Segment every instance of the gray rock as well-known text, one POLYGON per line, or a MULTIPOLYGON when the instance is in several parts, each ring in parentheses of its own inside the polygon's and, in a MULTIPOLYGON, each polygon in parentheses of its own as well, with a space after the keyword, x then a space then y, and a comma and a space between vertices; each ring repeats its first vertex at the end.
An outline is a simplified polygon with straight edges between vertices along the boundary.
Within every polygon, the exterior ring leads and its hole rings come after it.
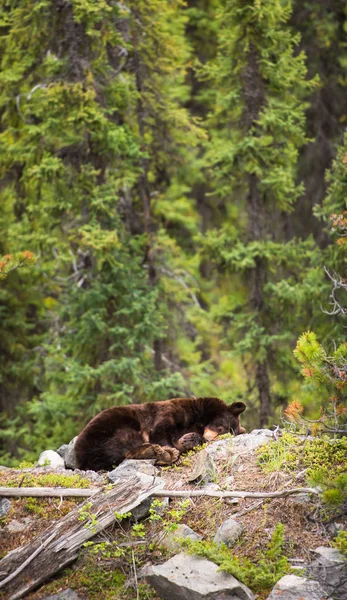
POLYGON ((251 452, 263 445, 268 443, 273 440, 273 431, 266 429, 256 429, 250 433, 237 436, 233 439, 233 449, 236 451, 251 452))
POLYGON ((56 452, 52 450, 46 450, 40 454, 39 458, 35 466, 48 466, 51 468, 56 469, 60 467, 65 467, 64 459, 56 452))
POLYGON ((19 533, 26 530, 32 521, 32 518, 28 517, 26 517, 20 520, 14 519, 10 521, 6 527, 8 532, 13 533, 19 533))
POLYGON ((222 524, 218 529, 214 537, 214 543, 223 543, 229 546, 234 545, 243 532, 243 526, 239 522, 232 518, 230 518, 225 521, 222 524))
POLYGON ((248 434, 244 434, 233 437, 222 439, 211 443, 207 446, 206 451, 210 456, 216 459, 224 459, 233 454, 244 454, 250 452, 252 452, 261 446, 268 443, 274 439, 272 431, 267 429, 257 429, 248 434))
POLYGON ((325 590, 329 596, 333 597, 336 600, 346 600, 347 596, 347 559, 336 549, 322 546, 315 549, 316 558, 311 564, 308 569, 308 575, 318 581, 325 590))
POLYGON ((168 532, 160 543, 166 548, 171 551, 178 551, 182 549, 178 540, 178 538, 188 538, 194 541, 200 540, 203 538, 195 532, 188 526, 184 524, 179 524, 175 530, 171 532, 168 532))
POLYGON ((142 473, 153 477, 158 474, 159 471, 154 465, 155 460, 144 460, 126 459, 121 464, 111 471, 107 473, 108 480, 112 482, 119 479, 130 478, 138 474, 138 473, 142 473))
POLYGON ((2 518, 6 516, 11 506, 11 501, 6 498, 0 498, 0 518, 2 518))
POLYGON ((216 474, 216 466, 211 455, 208 453, 206 449, 202 449, 196 456, 194 467, 189 477, 188 482, 198 482, 203 484, 207 484, 211 483, 215 480, 216 474))
POLYGON ((326 600, 326 594, 324 590, 317 581, 313 581, 303 577, 299 577, 295 575, 286 575, 279 580, 274 587, 267 600, 292 600, 326 600))
POLYGON ((147 569, 146 579, 163 600, 254 600, 254 595, 250 590, 231 575, 223 573, 219 571, 217 565, 208 560, 180 553, 161 565, 153 566, 147 569))
POLYGON ((80 598, 71 588, 67 588, 67 589, 61 591, 56 594, 44 597, 43 600, 80 600, 80 598))
POLYGON ((69 444, 65 444, 59 447, 57 453, 64 459, 65 467, 68 469, 77 469, 77 462, 74 448, 77 436, 71 440, 69 444))
POLYGON ((214 459, 221 460, 226 459, 232 454, 233 444, 233 438, 231 437, 212 442, 206 447, 206 451, 209 456, 214 459))

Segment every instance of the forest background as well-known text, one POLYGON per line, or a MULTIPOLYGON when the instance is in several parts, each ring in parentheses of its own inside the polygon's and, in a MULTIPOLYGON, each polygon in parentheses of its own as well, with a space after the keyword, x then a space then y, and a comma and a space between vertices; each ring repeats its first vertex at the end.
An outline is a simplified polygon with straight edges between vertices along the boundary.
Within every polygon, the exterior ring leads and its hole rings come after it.
POLYGON ((35 458, 41 450, 68 442, 96 412, 114 405, 188 395, 216 395, 229 402, 242 399, 249 406, 242 423, 249 427, 278 423, 287 404, 298 401, 312 417, 333 397, 343 402, 347 379, 347 350, 344 323, 347 212, 347 141, 343 142, 347 119, 347 8, 343 0, 123 0, 2 0, 0 4, 0 256, 0 358, 0 452, 2 465, 35 458), (313 333, 301 337, 296 354, 304 365, 303 374, 293 351, 300 334, 310 329, 313 333))

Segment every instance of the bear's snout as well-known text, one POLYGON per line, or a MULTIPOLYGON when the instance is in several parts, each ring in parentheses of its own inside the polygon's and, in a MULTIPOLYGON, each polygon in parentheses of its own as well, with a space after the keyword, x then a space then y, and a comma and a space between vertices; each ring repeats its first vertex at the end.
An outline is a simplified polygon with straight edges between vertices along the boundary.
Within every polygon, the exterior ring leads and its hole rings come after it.
POLYGON ((218 432, 215 431, 206 427, 204 430, 203 437, 205 441, 212 441, 216 440, 218 436, 218 432))

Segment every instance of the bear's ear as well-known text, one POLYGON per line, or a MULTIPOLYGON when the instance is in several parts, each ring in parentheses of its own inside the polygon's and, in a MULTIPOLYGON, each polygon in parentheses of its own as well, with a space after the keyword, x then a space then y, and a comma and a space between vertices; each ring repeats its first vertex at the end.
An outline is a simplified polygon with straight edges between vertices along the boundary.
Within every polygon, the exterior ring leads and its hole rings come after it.
POLYGON ((230 405, 228 409, 232 414, 236 416, 240 414, 245 411, 246 407, 246 404, 242 402, 234 402, 234 403, 230 405))

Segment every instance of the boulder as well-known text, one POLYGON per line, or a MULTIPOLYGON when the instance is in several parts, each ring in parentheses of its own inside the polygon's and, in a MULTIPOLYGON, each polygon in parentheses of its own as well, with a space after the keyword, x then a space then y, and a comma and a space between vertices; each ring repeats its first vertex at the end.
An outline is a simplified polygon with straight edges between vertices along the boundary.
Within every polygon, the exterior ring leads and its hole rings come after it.
POLYGON ((54 469, 60 468, 60 467, 64 468, 65 466, 64 459, 56 452, 52 450, 46 450, 40 454, 39 458, 35 466, 48 466, 54 469))
POLYGON ((347 597, 347 559, 336 549, 322 546, 315 549, 316 558, 311 564, 308 569, 309 575, 320 583, 327 593, 327 595, 331 596, 336 600, 345 600, 347 597))
POLYGON ((59 447, 57 453, 63 458, 66 469, 77 469, 77 462, 74 449, 77 436, 71 440, 69 444, 65 444, 59 447))
POLYGON ((295 575, 286 575, 279 580, 274 587, 267 600, 292 600, 326 600, 326 594, 324 590, 318 582, 304 577, 299 577, 295 575))
POLYGON ((222 524, 218 529, 214 537, 214 542, 219 544, 223 543, 230 547, 230 546, 234 545, 243 532, 243 526, 239 522, 232 518, 228 518, 230 519, 225 520, 222 524))
POLYGON ((194 541, 200 540, 203 538, 195 532, 188 526, 184 524, 179 524, 175 530, 168 532, 160 543, 166 548, 171 551, 179 551, 181 548, 178 538, 188 539, 188 538, 194 541))
POLYGON ((250 590, 231 575, 219 571, 217 565, 208 560, 180 553, 161 565, 152 566, 146 569, 146 579, 156 591, 162 600, 215 600, 219 599, 228 600, 254 600, 254 595, 250 590))

